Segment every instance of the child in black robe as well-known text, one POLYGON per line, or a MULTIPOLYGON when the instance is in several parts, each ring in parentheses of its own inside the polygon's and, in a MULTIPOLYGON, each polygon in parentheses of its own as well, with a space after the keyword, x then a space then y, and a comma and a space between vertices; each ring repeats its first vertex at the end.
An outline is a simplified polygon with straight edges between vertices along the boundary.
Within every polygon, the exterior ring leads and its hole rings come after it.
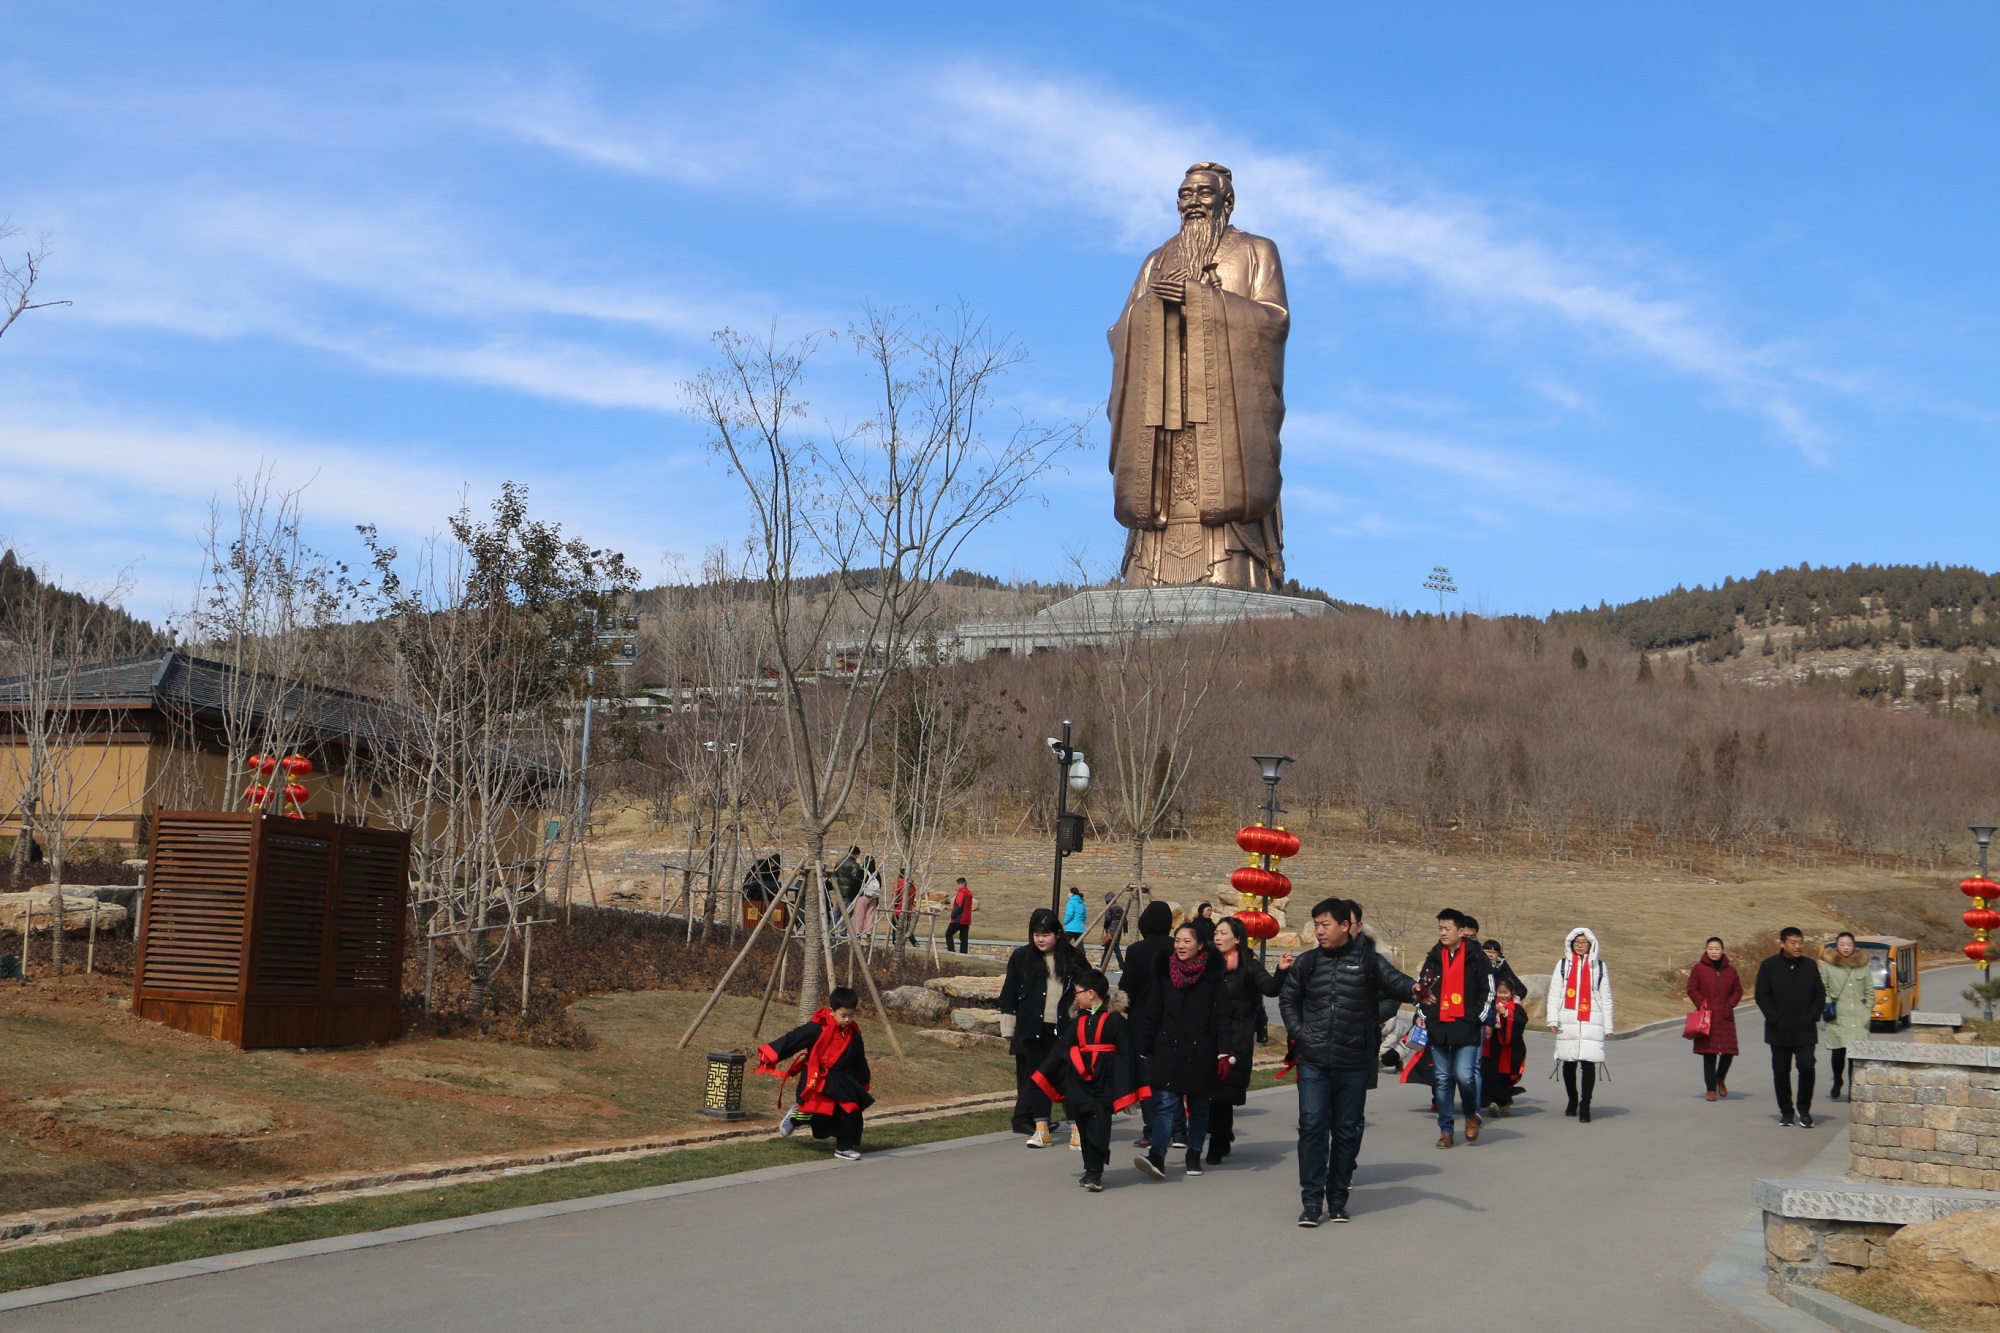
POLYGON ((801 1115, 808 1118, 814 1139, 834 1138, 836 1158, 845 1161, 861 1161, 862 1113, 874 1100, 869 1093, 871 1077, 860 1029, 855 1021, 858 998, 854 989, 839 986, 829 993, 827 1006, 816 1011, 809 1021, 759 1049, 757 1072, 787 1079, 801 1075, 796 1104, 779 1123, 779 1135, 790 1137, 801 1115), (799 1057, 781 1075, 777 1064, 793 1054, 799 1057))
POLYGON ((1500 1117, 1511 1114, 1511 1104, 1520 1083, 1526 1060, 1526 1014, 1511 985, 1501 980, 1496 986, 1492 1025, 1485 1031, 1482 1053, 1483 1089, 1487 1101, 1500 1117))
POLYGON ((1072 1122, 1080 1128, 1084 1168, 1078 1184, 1090 1192, 1101 1192, 1103 1172, 1109 1157, 1113 1116, 1137 1103, 1149 1093, 1139 1080, 1137 1055, 1126 1018, 1109 1006, 1110 986, 1102 971, 1084 970, 1074 978, 1076 1015, 1061 1027, 1055 1046, 1032 1080, 1054 1102, 1065 1103, 1072 1122))

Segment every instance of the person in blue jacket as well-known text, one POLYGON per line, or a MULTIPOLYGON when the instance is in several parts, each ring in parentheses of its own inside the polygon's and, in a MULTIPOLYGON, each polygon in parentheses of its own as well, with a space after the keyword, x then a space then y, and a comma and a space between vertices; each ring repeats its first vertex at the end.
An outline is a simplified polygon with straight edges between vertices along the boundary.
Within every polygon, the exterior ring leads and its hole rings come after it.
POLYGON ((1078 943, 1088 924, 1088 909, 1081 889, 1072 885, 1064 908, 1063 929, 1072 947, 1078 943))

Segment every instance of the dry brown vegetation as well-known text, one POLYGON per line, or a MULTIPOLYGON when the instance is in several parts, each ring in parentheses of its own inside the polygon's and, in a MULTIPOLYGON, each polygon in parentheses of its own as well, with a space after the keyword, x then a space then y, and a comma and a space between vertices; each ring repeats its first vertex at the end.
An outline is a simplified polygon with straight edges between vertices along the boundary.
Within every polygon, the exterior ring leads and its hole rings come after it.
MULTIPOLYGON (((1417 837, 1439 853, 1569 858, 1625 855, 1689 868, 1740 865, 1756 857, 1859 859, 1907 867, 1957 865, 1967 823, 1992 815, 2000 776, 2000 731, 1961 719, 1898 713, 1829 692, 1734 685, 1722 668, 1663 662, 1641 683, 1639 654, 1618 641, 1567 636, 1538 620, 1412 617, 1355 612, 1320 621, 1244 625, 1206 704, 1200 756, 1180 793, 1177 823, 1195 831, 1229 828, 1248 817, 1260 793, 1248 753, 1277 746, 1296 757, 1283 789, 1294 827, 1316 828, 1338 813, 1358 816, 1365 838, 1417 837)), ((1052 776, 1039 740, 1051 719, 1074 717, 1086 749, 1095 730, 1086 678, 1103 663, 1088 652, 993 660, 968 667, 988 696, 1015 704, 1013 723, 990 739, 994 760, 981 776, 973 807, 997 825, 1011 815, 1046 822, 1052 776)))

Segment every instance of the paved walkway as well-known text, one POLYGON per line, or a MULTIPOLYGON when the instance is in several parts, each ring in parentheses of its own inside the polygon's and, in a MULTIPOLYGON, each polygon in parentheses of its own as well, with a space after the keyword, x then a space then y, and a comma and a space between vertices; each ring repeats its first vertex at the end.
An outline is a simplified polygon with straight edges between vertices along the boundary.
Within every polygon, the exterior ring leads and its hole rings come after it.
POLYGON ((1755 1326, 1702 1291, 1697 1278, 1748 1219, 1751 1178, 1798 1173, 1846 1120, 1840 1103, 1813 1132, 1777 1127, 1762 1046, 1751 1045, 1724 1103, 1703 1101, 1698 1060, 1671 1031, 1616 1043, 1591 1126, 1565 1119, 1545 1040, 1531 1042, 1531 1074, 1515 1117, 1492 1124, 1478 1145, 1438 1151, 1424 1091, 1388 1082, 1374 1095, 1350 1225, 1300 1231, 1293 1147, 1293 1092, 1259 1093, 1238 1117, 1240 1144, 1231 1164, 1192 1181, 1144 1182, 1129 1165, 1134 1122, 1122 1119, 1108 1190, 1094 1197, 1075 1188, 1076 1153, 1026 1151, 1012 1138, 878 1155, 858 1165, 794 1168, 634 1201, 553 1206, 527 1218, 465 1231, 442 1223, 400 1243, 321 1253, 0 1314, 5 1332, 143 1327, 152 1333, 420 1328, 506 1330, 761 1327, 1018 1329, 1025 1322, 1147 1328, 1289 1327, 1335 1319, 1395 1329, 1524 1329, 1577 1321, 1596 1328, 1748 1329, 1755 1326))

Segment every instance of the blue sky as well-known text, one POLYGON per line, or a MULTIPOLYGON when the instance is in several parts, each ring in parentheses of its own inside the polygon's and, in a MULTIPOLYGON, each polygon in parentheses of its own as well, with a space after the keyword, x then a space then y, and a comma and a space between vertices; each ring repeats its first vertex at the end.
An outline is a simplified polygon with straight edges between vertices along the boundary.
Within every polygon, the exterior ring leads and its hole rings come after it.
MULTIPOLYGON (((185 601, 207 505, 263 464, 298 485, 318 544, 346 555, 360 521, 407 542, 510 479, 529 484, 536 508, 658 575, 743 532, 742 508, 679 407, 678 383, 709 363, 711 330, 839 328, 867 302, 923 308, 966 301, 1032 353, 1006 383, 1007 406, 1038 418, 1088 418, 1092 449, 969 551, 969 563, 1004 576, 1063 577, 1074 553, 1101 571, 1119 555, 1103 453, 1108 327, 1142 255, 1172 231, 1171 193, 1188 162, 1217 159, 1235 170, 1239 225, 1278 241, 1293 300, 1285 437, 1287 555, 1294 575, 1351 600, 1420 608, 1429 566, 1447 563, 1473 609, 1528 612, 1627 598, 1793 562, 1940 561, 1996 567, 1990 487, 2000 444, 2000 253, 1993 129, 2000 124, 2000 10, 1987 5, 1519 6, 828 5, 525 3, 168 6, 8 4, 0 68, 0 212, 56 247, 42 290, 76 304, 27 316, 0 343, 0 532, 79 585, 131 573, 133 610, 161 617, 185 601)), ((865 410, 832 359, 812 396, 829 420, 865 410)))

